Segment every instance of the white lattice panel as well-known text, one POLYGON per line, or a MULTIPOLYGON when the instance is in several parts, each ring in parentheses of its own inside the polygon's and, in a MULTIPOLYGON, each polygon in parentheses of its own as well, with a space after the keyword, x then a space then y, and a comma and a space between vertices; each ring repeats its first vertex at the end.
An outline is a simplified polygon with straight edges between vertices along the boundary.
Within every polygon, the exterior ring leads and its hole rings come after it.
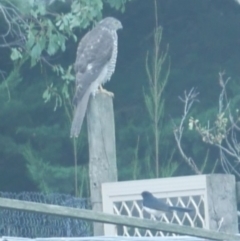
MULTIPOLYGON (((103 212, 134 217, 150 219, 157 219, 154 216, 149 214, 142 210, 142 199, 141 195, 142 191, 150 191, 157 197, 170 205, 186 207, 194 209, 194 211, 190 213, 183 213, 177 212, 164 214, 159 220, 164 222, 203 228, 208 227, 206 208, 206 193, 205 176, 190 176, 186 177, 167 178, 157 179, 153 179, 134 181, 107 183, 102 184, 103 212)), ((105 235, 143 236, 164 236, 175 235, 164 232, 159 232, 148 230, 143 230, 136 228, 106 224, 105 223, 104 228, 105 235)))

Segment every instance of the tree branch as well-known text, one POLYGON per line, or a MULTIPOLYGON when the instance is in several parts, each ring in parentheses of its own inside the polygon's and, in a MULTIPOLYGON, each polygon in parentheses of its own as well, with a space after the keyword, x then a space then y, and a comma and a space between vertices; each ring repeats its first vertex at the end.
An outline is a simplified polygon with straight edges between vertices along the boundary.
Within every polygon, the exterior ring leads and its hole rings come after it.
POLYGON ((174 131, 173 131, 175 139, 177 143, 178 150, 179 150, 181 155, 184 160, 191 168, 196 174, 201 174, 201 172, 195 163, 192 157, 188 157, 184 151, 182 147, 182 137, 184 129, 184 127, 183 126, 186 120, 188 113, 189 115, 189 110, 190 110, 194 102, 197 101, 197 97, 199 93, 193 88, 187 94, 186 90, 184 93, 184 97, 179 97, 179 98, 184 104, 184 112, 179 125, 178 126, 174 123, 173 122, 174 127, 174 131))

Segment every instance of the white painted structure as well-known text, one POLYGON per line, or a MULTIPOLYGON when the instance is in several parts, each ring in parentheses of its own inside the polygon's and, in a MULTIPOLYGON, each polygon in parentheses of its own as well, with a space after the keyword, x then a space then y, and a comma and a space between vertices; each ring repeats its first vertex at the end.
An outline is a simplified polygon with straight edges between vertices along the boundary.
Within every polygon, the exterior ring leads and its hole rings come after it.
MULTIPOLYGON (((176 212, 163 215, 159 220, 164 222, 216 230, 222 231, 231 230, 237 231, 237 223, 236 208, 236 201, 231 203, 236 197, 235 190, 235 178, 231 175, 218 175, 201 175, 180 177, 153 179, 107 183, 102 183, 102 190, 103 212, 112 214, 123 215, 133 217, 157 219, 142 211, 142 200, 141 193, 146 190, 151 192, 160 199, 171 205, 193 208, 195 210, 190 213, 182 213, 176 212), (222 203, 220 196, 226 196, 222 203), (227 212, 224 207, 224 206, 227 206, 227 212), (233 227, 229 228, 230 223, 233 227)), ((152 236, 168 236, 173 234, 148 230, 139 230, 138 228, 120 227, 110 224, 104 224, 104 235, 110 236, 114 235, 133 236, 152 236)))

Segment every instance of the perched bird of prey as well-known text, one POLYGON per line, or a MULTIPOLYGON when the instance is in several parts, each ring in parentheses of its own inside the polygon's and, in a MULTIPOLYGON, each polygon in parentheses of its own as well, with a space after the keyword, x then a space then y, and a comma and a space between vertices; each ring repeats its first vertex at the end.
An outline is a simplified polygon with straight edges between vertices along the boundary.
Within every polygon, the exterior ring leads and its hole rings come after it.
POLYGON ((70 134, 70 137, 78 137, 80 132, 83 121, 86 111, 90 94, 95 95, 99 87, 100 90, 113 96, 113 93, 108 92, 101 87, 104 83, 110 79, 115 69, 117 54, 118 41, 117 30, 122 28, 122 25, 120 21, 112 17, 107 17, 102 20, 96 24, 96 26, 83 37, 80 42, 77 50, 77 54, 74 69, 75 67, 76 79, 76 85, 75 94, 73 99, 74 111, 74 117, 72 123, 70 134))
POLYGON ((189 212, 193 211, 193 209, 181 207, 175 206, 171 206, 167 204, 153 196, 153 194, 147 191, 145 191, 141 194, 143 198, 143 209, 147 212, 156 216, 157 217, 159 217, 164 213, 176 211, 183 212, 189 212))

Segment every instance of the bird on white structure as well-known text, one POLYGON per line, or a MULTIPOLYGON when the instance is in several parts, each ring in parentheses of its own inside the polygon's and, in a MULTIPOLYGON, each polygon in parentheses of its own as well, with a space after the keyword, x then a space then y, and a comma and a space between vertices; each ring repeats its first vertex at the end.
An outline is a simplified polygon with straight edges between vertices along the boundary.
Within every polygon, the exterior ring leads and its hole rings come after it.
POLYGON ((102 88, 102 85, 110 79, 115 70, 118 49, 118 41, 117 30, 122 28, 121 22, 115 18, 111 17, 107 17, 96 24, 96 26, 83 37, 80 42, 77 51, 77 55, 74 67, 76 75, 76 81, 75 94, 73 99, 74 111, 74 115, 70 133, 70 137, 78 137, 80 132, 84 117, 86 112, 90 94, 95 95, 98 90, 110 95, 113 96, 113 93, 107 91, 102 88))
POLYGON ((175 206, 171 206, 158 199, 151 193, 147 191, 145 191, 141 193, 141 194, 143 198, 143 209, 147 212, 154 215, 154 216, 159 217, 164 213, 173 212, 173 211, 184 212, 192 212, 193 210, 194 209, 183 207, 175 206))

